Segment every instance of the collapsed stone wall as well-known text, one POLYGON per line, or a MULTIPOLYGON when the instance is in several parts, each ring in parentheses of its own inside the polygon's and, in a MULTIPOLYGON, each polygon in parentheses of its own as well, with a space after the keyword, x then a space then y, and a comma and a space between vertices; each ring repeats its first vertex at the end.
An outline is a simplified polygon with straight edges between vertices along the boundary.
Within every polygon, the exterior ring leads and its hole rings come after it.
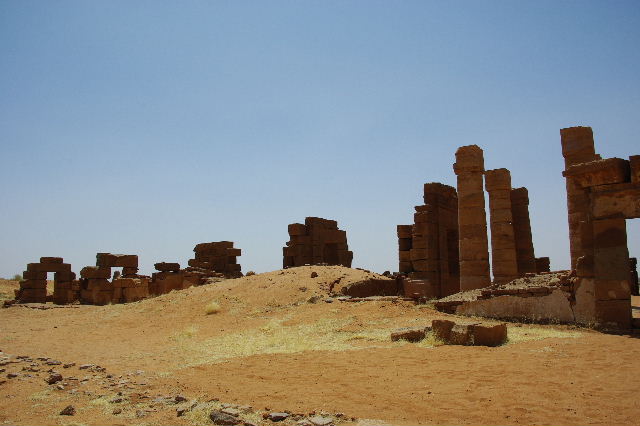
POLYGON ((326 264, 331 265, 341 265, 347 267, 351 267, 354 252, 348 250, 346 231, 339 229, 336 221, 315 217, 307 217, 304 224, 296 223, 288 225, 288 232, 290 239, 283 248, 283 268, 310 265, 326 264))
POLYGON ((237 257, 241 256, 241 249, 234 247, 234 243, 230 241, 220 241, 216 242, 202 243, 196 245, 193 250, 195 254, 194 258, 188 261, 189 267, 184 270, 196 274, 200 274, 203 278, 216 277, 236 278, 242 276, 241 265, 237 263, 237 257))

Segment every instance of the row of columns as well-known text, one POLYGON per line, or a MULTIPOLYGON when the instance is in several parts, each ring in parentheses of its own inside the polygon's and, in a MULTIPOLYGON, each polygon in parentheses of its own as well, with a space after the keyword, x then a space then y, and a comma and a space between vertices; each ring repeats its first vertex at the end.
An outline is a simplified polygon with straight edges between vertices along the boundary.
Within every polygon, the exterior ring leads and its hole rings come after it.
POLYGON ((483 150, 476 145, 462 146, 457 150, 454 171, 457 176, 459 236, 460 268, 460 287, 461 291, 487 287, 491 283, 484 192, 485 186, 489 197, 492 261, 494 281, 498 283, 508 282, 530 272, 536 272, 528 206, 528 194, 526 188, 512 189, 510 171, 504 168, 484 171, 483 150))

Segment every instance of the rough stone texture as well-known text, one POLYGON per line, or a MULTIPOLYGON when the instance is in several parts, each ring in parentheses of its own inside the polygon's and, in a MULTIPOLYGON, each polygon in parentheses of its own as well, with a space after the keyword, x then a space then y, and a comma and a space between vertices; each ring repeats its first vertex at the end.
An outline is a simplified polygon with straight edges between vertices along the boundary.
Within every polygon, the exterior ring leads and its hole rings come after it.
POLYGON ((440 291, 437 285, 433 283, 429 280, 409 279, 402 279, 402 294, 406 297, 410 297, 416 299, 434 299, 439 297, 440 291))
POLYGON ((537 257, 539 258, 535 258, 535 265, 536 269, 535 272, 539 274, 542 273, 546 272, 550 272, 550 261, 549 257, 537 257))
POLYGON ((483 300, 478 300, 465 303, 457 307, 455 311, 456 314, 470 316, 479 316, 492 318, 542 322, 552 320, 568 323, 574 322, 574 315, 569 301, 566 294, 562 291, 558 289, 549 294, 538 297, 525 297, 518 295, 505 295, 483 300))
POLYGON ((460 290, 467 290, 485 287, 490 284, 490 277, 485 202, 483 187, 483 180, 484 166, 483 151, 476 145, 460 147, 456 152, 456 162, 454 166, 454 171, 457 176, 460 270, 460 290))
POLYGON ((630 258, 629 261, 630 277, 629 281, 630 285, 631 293, 636 296, 640 295, 640 291, 639 284, 637 268, 637 258, 630 258))
POLYGON ((154 264, 155 269, 161 272, 176 272, 180 271, 180 265, 181 264, 177 263, 160 262, 154 264))
POLYGON ((512 215, 511 192, 511 178, 509 170, 503 168, 485 171, 485 183, 489 198, 492 257, 493 276, 496 283, 502 283, 510 281, 519 277, 512 215))
POLYGON ((371 278, 366 280, 350 284, 349 286, 340 288, 340 293, 347 296, 356 297, 385 296, 398 296, 402 284, 396 278, 371 278))
POLYGON ((315 264, 341 265, 351 268, 353 253, 348 248, 346 232, 339 229, 336 221, 315 217, 307 217, 304 224, 295 223, 288 226, 290 239, 283 248, 283 268, 315 264))
POLYGON ((206 278, 220 276, 230 278, 236 278, 242 276, 241 265, 237 263, 237 259, 241 254, 241 250, 233 247, 234 243, 229 241, 218 241, 220 242, 201 243, 194 246, 195 258, 188 261, 190 268, 186 268, 186 271, 198 273, 202 274, 202 284, 206 278))
POLYGON ((391 340, 394 341, 405 340, 411 342, 416 342, 420 341, 424 339, 429 328, 421 327, 412 327, 410 328, 403 328, 395 330, 391 333, 391 340))
POLYGON ((533 244, 529 210, 529 200, 527 188, 522 187, 520 188, 515 188, 511 190, 511 208, 516 251, 516 257, 519 276, 523 276, 527 273, 536 273, 535 253, 533 244))
POLYGON ((507 328, 505 323, 492 325, 480 323, 472 324, 458 324, 453 321, 447 320, 432 320, 432 328, 435 338, 447 344, 459 345, 494 346, 499 346, 507 341, 507 328))
POLYGON ((210 413, 209 417, 213 424, 218 425, 222 425, 226 426, 237 425, 243 423, 243 421, 236 417, 222 412, 218 410, 215 410, 210 413))

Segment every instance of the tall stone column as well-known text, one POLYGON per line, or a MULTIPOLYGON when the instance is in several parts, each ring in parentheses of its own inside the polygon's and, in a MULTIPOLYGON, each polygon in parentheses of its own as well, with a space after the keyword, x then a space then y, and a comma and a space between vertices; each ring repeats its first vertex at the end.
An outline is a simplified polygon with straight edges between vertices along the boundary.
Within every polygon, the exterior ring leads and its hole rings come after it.
POLYGON ((485 171, 485 183, 489 198, 492 257, 493 276, 496 283, 505 283, 513 280, 518 277, 516 250, 511 205, 511 178, 509 170, 502 168, 485 171))
MULTIPOLYGON (((589 198, 588 189, 581 187, 568 176, 566 181, 571 263, 571 270, 577 270, 580 276, 593 276, 592 247, 593 232, 591 224, 589 209, 589 198), (580 257, 584 257, 582 268, 578 268, 578 261, 580 257)), ((562 153, 565 160, 565 170, 571 166, 577 164, 590 162, 601 158, 595 152, 593 134, 591 127, 572 127, 560 130, 562 153)))
POLYGON ((456 152, 456 162, 453 167, 457 177, 460 271, 460 287, 461 291, 487 287, 490 283, 490 277, 486 218, 483 182, 484 166, 483 151, 477 145, 461 146, 456 152))
POLYGON ((511 205, 516 251, 516 256, 519 276, 523 276, 527 273, 536 273, 536 269, 535 254, 532 239, 532 234, 530 222, 528 189, 524 187, 511 189, 511 205))

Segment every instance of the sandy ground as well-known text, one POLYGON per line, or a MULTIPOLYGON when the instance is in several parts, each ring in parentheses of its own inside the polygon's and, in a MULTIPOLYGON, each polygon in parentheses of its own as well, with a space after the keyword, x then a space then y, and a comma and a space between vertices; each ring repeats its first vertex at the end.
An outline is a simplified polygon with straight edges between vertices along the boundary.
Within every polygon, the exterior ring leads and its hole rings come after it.
MULTIPOLYGON (((338 267, 300 267, 193 288, 126 305, 56 307, 48 304, 45 310, 18 306, 0 310, 0 366, 0 422, 7 424, 211 424, 207 416, 211 409, 249 405, 242 417, 253 424, 274 424, 261 415, 273 411, 288 411, 294 415, 280 424, 296 425, 296 421, 322 412, 337 424, 483 424, 629 425, 638 423, 637 384, 640 379, 636 363, 640 356, 640 341, 634 336, 605 334, 575 327, 509 324, 510 343, 497 348, 440 346, 428 340, 416 344, 390 341, 389 333, 398 327, 428 325, 433 318, 456 318, 410 302, 326 302, 329 288, 338 278, 343 285, 371 276, 367 272, 338 267), (52 386, 45 382, 51 371, 60 373, 64 379, 52 386), (67 404, 76 407, 75 416, 57 415, 67 404), (177 410, 185 410, 185 414, 177 418, 177 410), (310 278, 312 270, 318 273, 318 278, 310 278)), ((14 283, 0 282, 1 294, 14 283)))

